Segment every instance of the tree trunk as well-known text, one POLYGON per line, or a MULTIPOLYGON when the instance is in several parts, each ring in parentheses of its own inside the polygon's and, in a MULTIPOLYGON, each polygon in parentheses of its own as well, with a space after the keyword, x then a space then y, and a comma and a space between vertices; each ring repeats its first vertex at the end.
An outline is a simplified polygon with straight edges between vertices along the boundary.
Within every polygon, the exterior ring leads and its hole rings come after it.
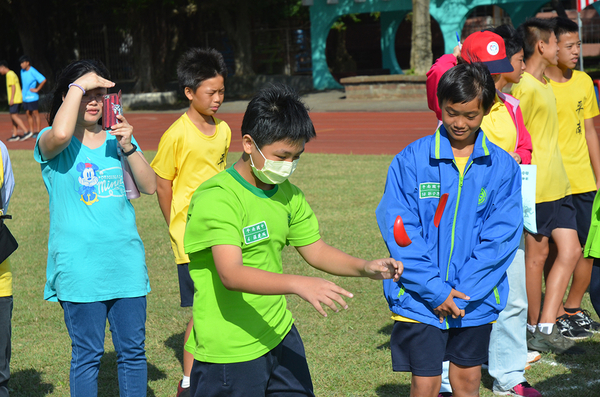
POLYGON ((234 3, 228 7, 223 4, 217 9, 221 22, 230 40, 233 48, 235 61, 235 75, 240 77, 253 76, 255 75, 252 65, 252 51, 250 29, 250 10, 249 8, 250 2, 245 0, 234 3))
POLYGON ((433 56, 431 48, 431 28, 429 8, 430 4, 430 0, 412 0, 413 8, 411 51, 411 67, 416 75, 425 75, 432 65, 433 60, 433 56))

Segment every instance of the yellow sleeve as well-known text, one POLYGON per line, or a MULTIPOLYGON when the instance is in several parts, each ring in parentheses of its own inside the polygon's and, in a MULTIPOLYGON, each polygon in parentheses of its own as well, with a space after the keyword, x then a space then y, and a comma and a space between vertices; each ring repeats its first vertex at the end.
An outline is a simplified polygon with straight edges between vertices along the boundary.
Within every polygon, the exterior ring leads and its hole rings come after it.
POLYGON ((594 117, 600 114, 594 86, 593 82, 589 76, 585 74, 585 80, 584 80, 586 96, 586 100, 584 104, 584 119, 589 119, 594 117))
POLYGON ((159 177, 168 180, 174 180, 179 171, 179 162, 178 155, 179 143, 177 138, 171 129, 170 129, 165 132, 161 138, 156 155, 152 161, 151 166, 159 177))

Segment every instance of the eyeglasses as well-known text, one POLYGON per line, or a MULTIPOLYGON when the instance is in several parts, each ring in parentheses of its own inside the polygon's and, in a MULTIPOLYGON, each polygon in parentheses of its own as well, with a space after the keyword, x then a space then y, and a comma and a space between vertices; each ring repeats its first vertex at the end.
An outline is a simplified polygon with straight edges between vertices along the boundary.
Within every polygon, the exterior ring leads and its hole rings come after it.
POLYGON ((82 97, 82 101, 84 102, 88 102, 88 103, 94 100, 99 103, 101 103, 105 94, 101 93, 102 94, 94 94, 96 95, 85 93, 82 97))

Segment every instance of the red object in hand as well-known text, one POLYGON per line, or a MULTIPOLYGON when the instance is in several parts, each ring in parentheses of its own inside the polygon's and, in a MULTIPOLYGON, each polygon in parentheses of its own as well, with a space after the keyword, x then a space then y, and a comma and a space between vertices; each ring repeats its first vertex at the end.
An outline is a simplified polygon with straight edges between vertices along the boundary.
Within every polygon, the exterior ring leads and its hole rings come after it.
POLYGON ((407 235, 402 219, 400 215, 398 215, 395 221, 393 229, 394 238, 397 244, 401 247, 406 247, 412 243, 411 239, 407 235))
POLYGON ((448 197, 448 193, 444 193, 440 198, 434 217, 434 224, 436 228, 439 227, 440 221, 446 205, 448 197))

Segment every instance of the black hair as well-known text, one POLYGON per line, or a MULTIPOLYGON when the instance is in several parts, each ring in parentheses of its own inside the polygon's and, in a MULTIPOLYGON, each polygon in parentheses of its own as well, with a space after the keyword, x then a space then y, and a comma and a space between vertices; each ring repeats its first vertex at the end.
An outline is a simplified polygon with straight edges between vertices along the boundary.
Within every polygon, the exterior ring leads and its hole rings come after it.
POLYGON ((190 88, 195 92, 202 82, 208 79, 221 76, 226 80, 227 74, 227 67, 221 53, 212 48, 191 48, 182 55, 178 63, 177 70, 178 82, 183 92, 186 88, 190 88))
POLYGON ((50 110, 47 117, 48 123, 51 127, 55 116, 63 101, 63 97, 68 93, 69 85, 82 76, 90 72, 94 72, 99 76, 108 79, 110 79, 109 73, 103 63, 97 60, 80 60, 70 64, 61 71, 56 80, 56 83, 51 102, 50 110))
POLYGON ((492 31, 502 37, 504 41, 507 58, 510 60, 512 56, 524 49, 524 42, 522 36, 513 26, 506 24, 495 27, 492 31))
POLYGON ((549 19, 529 18, 518 27, 517 31, 522 35, 524 42, 524 58, 526 62, 534 53, 536 46, 539 40, 549 43, 550 37, 554 30, 553 24, 549 19))
POLYGON ((464 63, 456 66, 450 69, 443 74, 438 84, 437 92, 438 102, 441 109, 444 101, 455 103, 466 103, 478 98, 485 112, 489 110, 493 104, 496 95, 496 91, 493 79, 487 67, 481 63, 464 63))
POLYGON ((306 143, 317 135, 312 122, 309 116, 307 107, 301 100, 297 92, 290 87, 282 84, 271 84, 259 90, 249 103, 243 118, 241 129, 243 136, 247 134, 251 136, 255 143, 260 148, 278 141, 295 142, 302 140, 306 143))
POLYGON ((558 40, 562 34, 571 33, 579 33, 579 27, 577 23, 568 18, 562 17, 555 17, 551 19, 553 25, 555 34, 558 40))
POLYGON ((30 57, 28 55, 24 55, 19 58, 19 63, 26 62, 31 62, 30 57))
POLYGON ((7 61, 3 60, 0 60, 0 67, 4 66, 4 67, 8 68, 8 64, 7 61))

